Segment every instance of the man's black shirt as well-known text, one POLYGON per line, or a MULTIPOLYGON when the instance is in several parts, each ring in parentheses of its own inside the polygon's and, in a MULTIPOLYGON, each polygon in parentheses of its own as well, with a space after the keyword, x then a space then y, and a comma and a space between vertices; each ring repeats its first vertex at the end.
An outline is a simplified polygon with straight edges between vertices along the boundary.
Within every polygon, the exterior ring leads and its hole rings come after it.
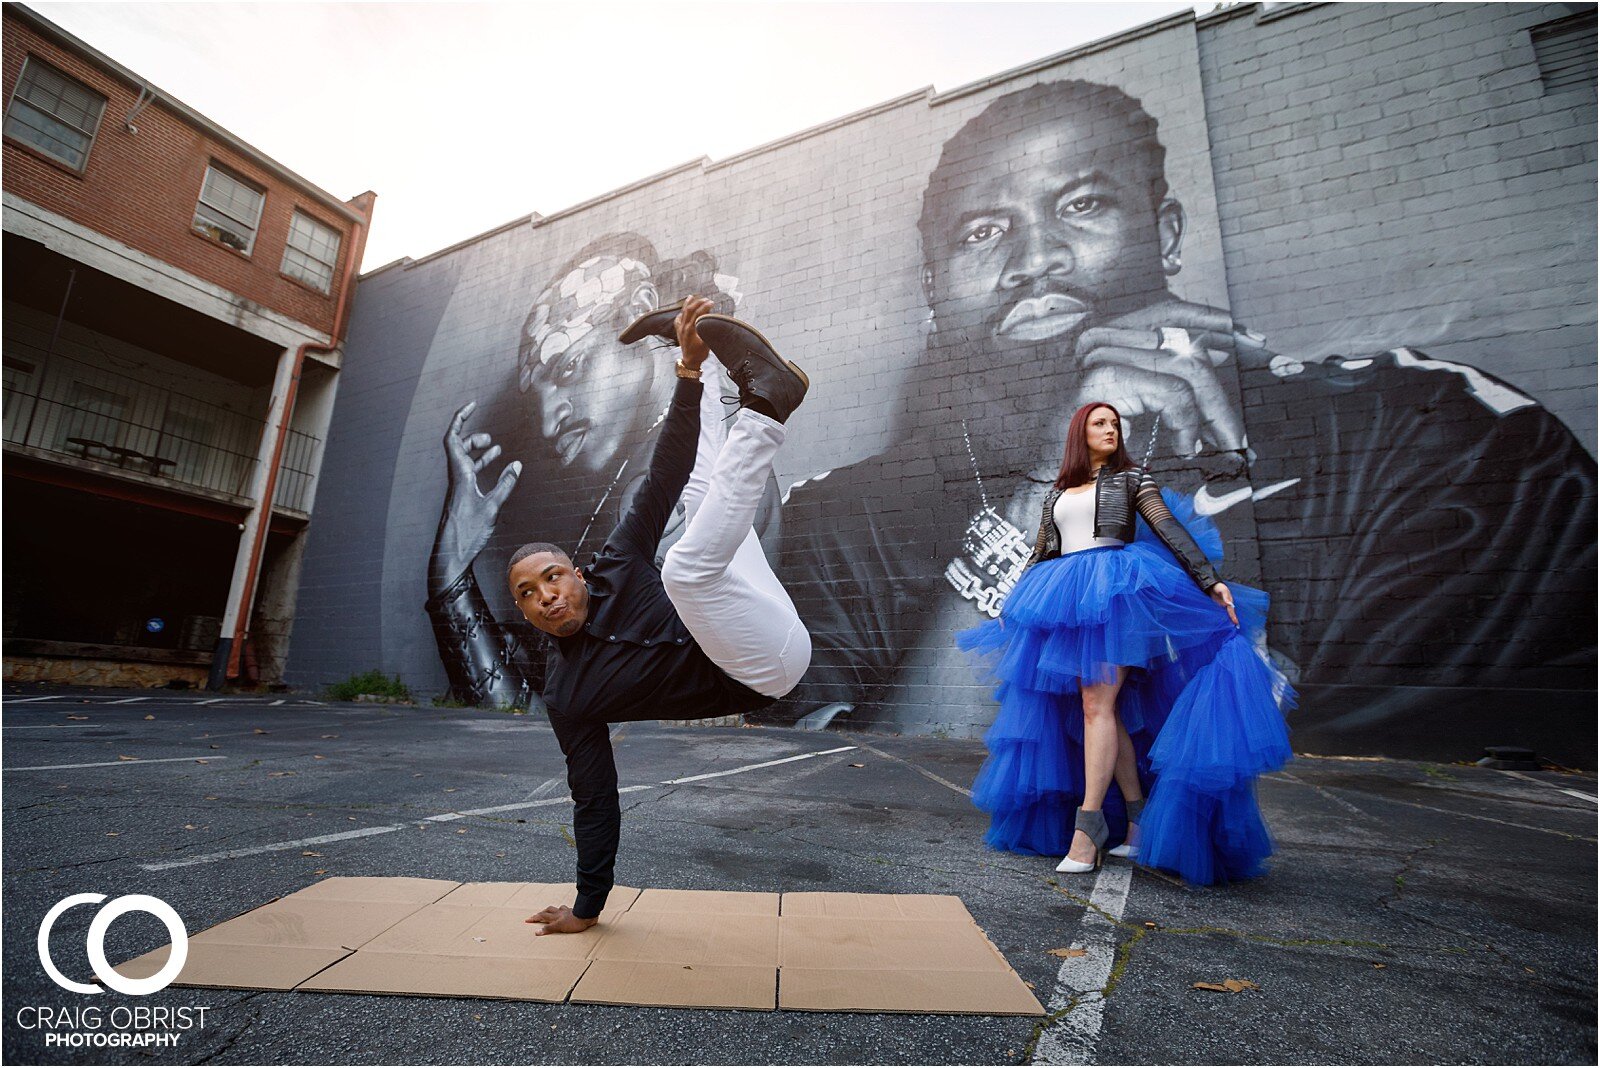
POLYGON ((568 766, 568 780, 575 807, 574 829, 578 853, 576 915, 585 919, 599 916, 611 887, 620 830, 618 784, 607 724, 641 720, 692 719, 748 712, 773 702, 730 678, 707 657, 689 633, 668 597, 653 558, 666 525, 693 468, 699 438, 701 385, 693 379, 680 379, 651 458, 650 468, 628 511, 583 572, 590 598, 587 622, 575 635, 551 641, 543 699, 568 766))

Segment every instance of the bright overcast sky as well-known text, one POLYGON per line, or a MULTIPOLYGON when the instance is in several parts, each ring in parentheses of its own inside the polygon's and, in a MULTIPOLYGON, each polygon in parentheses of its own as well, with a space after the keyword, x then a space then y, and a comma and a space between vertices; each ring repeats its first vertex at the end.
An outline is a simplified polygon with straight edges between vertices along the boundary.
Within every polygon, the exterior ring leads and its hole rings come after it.
POLYGON ((428 253, 535 211, 547 214, 702 155, 718 159, 929 85, 945 90, 1188 8, 1181 3, 609 3, 31 3, 35 10, 318 185, 344 199, 370 188, 379 196, 364 268, 428 253))

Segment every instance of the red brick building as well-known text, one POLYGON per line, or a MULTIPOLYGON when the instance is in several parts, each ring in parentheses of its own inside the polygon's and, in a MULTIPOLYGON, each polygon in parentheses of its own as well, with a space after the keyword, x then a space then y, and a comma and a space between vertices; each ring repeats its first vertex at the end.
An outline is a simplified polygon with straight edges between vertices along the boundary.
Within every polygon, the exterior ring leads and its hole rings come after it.
POLYGON ((4 5, 3 278, 5 573, 3 618, 6 679, 128 684, 274 681, 281 671, 301 554, 337 380, 346 307, 376 197, 369 191, 345 202, 319 188, 23 5, 4 5))

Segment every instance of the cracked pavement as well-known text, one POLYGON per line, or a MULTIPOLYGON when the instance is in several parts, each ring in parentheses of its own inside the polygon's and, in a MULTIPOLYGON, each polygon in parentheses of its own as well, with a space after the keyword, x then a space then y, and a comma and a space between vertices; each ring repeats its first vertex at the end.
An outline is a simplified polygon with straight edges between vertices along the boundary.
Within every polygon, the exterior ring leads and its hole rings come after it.
MULTIPOLYGON (((6 687, 3 767, 105 763, 109 766, 4 773, 3 875, 4 1059, 14 1063, 786 1063, 981 1064, 1080 1059, 1102 1063, 1594 1063, 1596 1052, 1596 784, 1592 774, 1503 773, 1472 766, 1305 757, 1260 784, 1261 801, 1280 848, 1268 876, 1248 884, 1199 890, 1137 867, 1111 909, 1090 876, 1056 876, 1053 859, 1000 854, 982 847, 983 817, 963 794, 984 755, 979 742, 760 729, 629 724, 613 732, 622 785, 652 784, 856 744, 856 750, 626 794, 618 879, 623 885, 738 890, 956 893, 1053 1015, 1050 1019, 724 1011, 170 988, 146 998, 67 993, 44 976, 34 943, 44 912, 68 893, 150 893, 170 903, 194 933, 327 875, 402 875, 463 880, 571 880, 570 810, 563 803, 431 822, 427 816, 562 797, 563 761, 542 719, 469 709, 339 704, 241 696, 202 706, 212 695, 6 687), (205 1028, 184 1032, 175 1050, 45 1049, 40 1032, 18 1025, 21 1006, 77 1006, 208 1005, 205 1028), (1071 987, 1055 948, 1101 946, 1107 966, 1088 987, 1071 987), (151 871, 144 866, 366 829, 391 831, 151 871), (1195 986, 1247 979, 1259 988, 1224 994, 1195 986)), ((88 977, 84 939, 93 908, 63 914, 50 939, 53 959, 70 978, 88 977)), ((109 928, 107 956, 119 962, 167 941, 155 918, 132 912, 109 928)))

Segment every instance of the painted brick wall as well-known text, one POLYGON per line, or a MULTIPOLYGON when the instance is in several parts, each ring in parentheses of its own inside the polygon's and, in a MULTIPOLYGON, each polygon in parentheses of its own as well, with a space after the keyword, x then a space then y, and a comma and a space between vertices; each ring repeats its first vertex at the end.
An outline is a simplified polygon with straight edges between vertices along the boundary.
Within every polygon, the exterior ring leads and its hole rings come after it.
POLYGON ((1280 350, 1313 359, 1405 343, 1503 376, 1557 414, 1595 452, 1596 102, 1593 90, 1544 94, 1528 30, 1592 4, 1330 4, 1260 23, 1253 9, 1200 26, 1200 57, 1231 303, 1236 317, 1270 336, 1280 350))
MULTIPOLYGON (((459 265, 444 257, 407 272, 385 271, 362 283, 347 335, 346 352, 318 479, 316 519, 307 529, 290 649, 290 676, 297 684, 314 687, 380 666, 420 685, 419 671, 408 663, 391 666, 384 653, 384 524, 392 488, 426 479, 429 473, 398 468, 404 421, 395 414, 409 410, 445 302, 453 291, 459 265), (350 352, 365 354, 352 362, 350 352), (323 513, 335 517, 324 524, 323 513)), ((415 588, 421 589, 421 576, 413 576, 415 588)))
POLYGON ((35 55, 106 97, 108 102, 83 174, 78 174, 7 137, 4 146, 4 190, 225 288, 253 302, 322 331, 332 330, 340 273, 327 295, 280 273, 291 218, 297 209, 343 234, 341 254, 348 251, 353 224, 192 125, 158 102, 145 107, 136 118, 137 136, 124 130, 123 119, 136 104, 138 92, 73 52, 52 43, 8 8, 4 17, 3 95, 8 106, 28 55, 35 55), (267 191, 257 236, 249 258, 193 231, 190 225, 207 166, 214 160, 267 191))
MULTIPOLYGON (((951 648, 952 633, 982 620, 981 605, 1009 587, 998 546, 1031 545, 1042 489, 1059 463, 1063 418, 1085 399, 1116 399, 1129 414, 1128 442, 1142 454, 1157 403, 1124 380, 1095 379, 1084 351, 1001 346, 924 280, 920 210, 1006 174, 1037 175, 1064 145, 1124 167, 1099 141, 1122 123, 1113 105, 1060 95, 1067 80, 1116 87, 1156 118, 1169 194, 1183 205, 1181 248, 1120 247, 1165 275, 1160 295, 1124 290, 1093 322, 1120 323, 1137 346, 1180 323, 1194 341, 1210 328, 1215 402, 1238 414, 1249 444, 1218 423, 1193 432, 1164 421, 1152 458, 1162 481, 1214 516, 1226 546, 1223 573, 1274 595, 1273 653, 1309 698, 1298 722, 1354 722, 1365 735, 1328 744, 1394 751, 1385 733, 1438 736, 1478 686, 1531 692, 1555 738, 1592 710, 1594 519, 1594 98, 1542 97, 1525 30, 1566 7, 1312 5, 1260 21, 1253 6, 1195 21, 1182 17, 942 95, 916 94, 728 160, 689 165, 548 218, 515 224, 361 282, 306 563, 287 678, 310 687, 378 666, 426 693, 465 692, 449 650, 468 630, 499 640, 521 627, 502 581, 516 544, 537 538, 574 546, 579 560, 598 546, 647 457, 652 421, 672 389, 667 356, 573 338, 603 382, 547 400, 532 383, 568 356, 545 357, 564 278, 578 289, 647 273, 661 302, 712 284, 673 273, 692 254, 709 253, 726 300, 814 375, 776 467, 784 502, 758 521, 764 543, 822 648, 778 722, 832 700, 854 703, 860 727, 978 735, 994 715, 989 688, 951 648), (477 622, 455 633, 424 611, 441 560, 434 541, 450 492, 442 443, 453 412, 477 401, 463 434, 486 433, 500 449, 472 492, 489 493, 513 459, 526 465, 472 571, 483 599, 477 622), (593 252, 592 241, 624 233, 649 239, 627 254, 593 252), (966 157, 950 148, 970 122, 982 149, 966 157), (586 427, 563 458, 561 412, 586 427), (945 565, 963 561, 994 581, 967 585, 945 565)), ((621 306, 603 303, 584 329, 615 334, 621 306)), ((522 668, 511 664, 486 700, 513 700, 522 668)), ((956 252, 941 245, 927 262, 953 263, 956 252)))

